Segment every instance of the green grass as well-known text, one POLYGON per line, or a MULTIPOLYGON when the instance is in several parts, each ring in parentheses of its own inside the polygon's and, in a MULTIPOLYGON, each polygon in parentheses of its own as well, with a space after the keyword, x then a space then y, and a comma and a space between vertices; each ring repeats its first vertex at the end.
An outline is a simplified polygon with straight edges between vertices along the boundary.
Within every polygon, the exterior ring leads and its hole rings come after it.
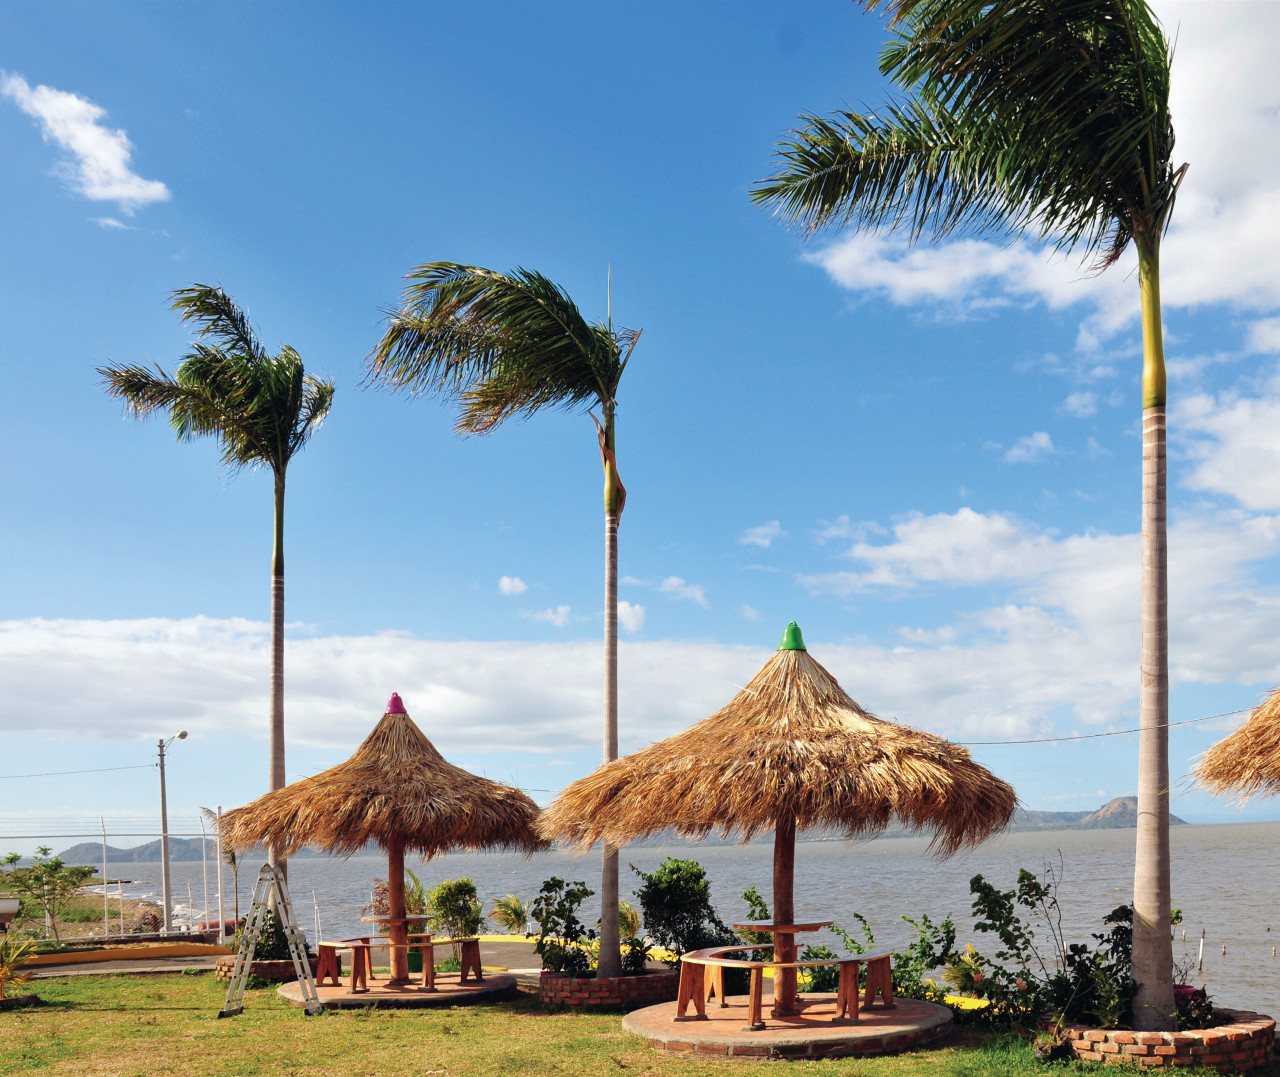
MULTIPOLYGON (((787 1077, 815 1074, 866 1077, 1004 1077, 1039 1072, 1055 1077, 1086 1073, 1111 1077, 1133 1070, 1076 1063, 1040 1066, 1032 1060, 1029 1048, 1018 1039, 965 1036, 942 1048, 886 1058, 764 1064, 665 1055, 621 1030, 621 1017, 542 1011, 531 997, 505 1004, 416 1011, 338 1011, 311 1018, 283 1002, 272 987, 246 992, 242 1016, 217 1021, 226 990, 209 975, 135 976, 122 975, 41 980, 28 986, 43 1000, 39 1007, 0 1013, 0 1075, 63 1074, 79 1077, 134 1077, 176 1073, 215 1077, 295 1074, 299 1077, 389 1077, 393 1075, 487 1077, 515 1074, 641 1077, 770 1074, 783 1064, 787 1077)), ((1264 1074, 1280 1077, 1280 1067, 1272 1065, 1264 1074)))

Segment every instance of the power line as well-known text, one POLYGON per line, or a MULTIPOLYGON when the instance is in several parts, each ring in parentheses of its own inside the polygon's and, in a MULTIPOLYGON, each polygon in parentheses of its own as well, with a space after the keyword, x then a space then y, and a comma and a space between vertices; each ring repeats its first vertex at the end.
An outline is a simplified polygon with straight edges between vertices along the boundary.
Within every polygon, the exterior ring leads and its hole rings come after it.
MULTIPOLYGON (((963 746, 980 746, 1015 745, 1062 742, 1122 735, 1141 732, 1140 726, 1130 729, 1064 736, 1015 740, 964 742, 955 742, 963 746)), ((1235 710, 1166 724, 1163 728, 1169 728, 1197 723, 1247 712, 1254 708, 1241 708, 1235 710)))
POLYGON ((0 780, 7 780, 69 775, 138 769, 154 769, 158 764, 143 764, 138 765, 82 770, 74 770, 59 772, 49 772, 34 774, 12 775, 0 775, 0 780))

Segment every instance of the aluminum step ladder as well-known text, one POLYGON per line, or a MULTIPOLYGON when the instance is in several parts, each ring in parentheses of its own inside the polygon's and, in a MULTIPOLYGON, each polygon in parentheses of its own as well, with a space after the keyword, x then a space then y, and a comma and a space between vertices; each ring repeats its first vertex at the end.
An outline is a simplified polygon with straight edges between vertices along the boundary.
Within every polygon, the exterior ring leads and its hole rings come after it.
POLYGON ((271 896, 275 896, 276 912, 287 940, 304 1001, 304 1012, 308 1015, 319 1015, 323 1010, 310 964, 307 959, 305 935, 297 928, 286 881, 282 870, 264 863, 257 879, 251 908, 236 956, 224 1008, 218 1014, 218 1018, 230 1018, 243 1012, 243 997, 256 947, 265 929, 270 912, 271 896))

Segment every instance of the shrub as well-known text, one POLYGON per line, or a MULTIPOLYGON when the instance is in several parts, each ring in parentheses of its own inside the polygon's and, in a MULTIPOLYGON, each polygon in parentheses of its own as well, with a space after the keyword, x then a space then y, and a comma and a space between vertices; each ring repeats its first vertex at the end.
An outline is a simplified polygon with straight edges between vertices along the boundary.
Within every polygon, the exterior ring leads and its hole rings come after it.
POLYGON ((577 911, 583 900, 595 894, 581 881, 567 884, 557 876, 543 882, 539 895, 531 904, 528 914, 540 925, 535 950, 541 958, 543 970, 578 977, 586 976, 592 965, 592 956, 587 943, 596 936, 594 930, 588 931, 578 918, 577 911))
MULTIPOLYGON (((270 961, 275 960, 289 960, 291 956, 288 941, 283 926, 275 913, 268 910, 263 928, 252 956, 254 960, 270 961)), ((233 945, 238 950, 248 927, 242 927, 233 937, 233 945)))
POLYGON ((983 1020, 1020 1024, 1026 1015, 1050 1011, 1060 1015, 1059 1021, 1078 1021, 1104 1028, 1117 1028, 1128 1022, 1130 1005, 1137 986, 1131 975, 1132 906, 1120 906, 1103 919, 1109 931, 1091 936, 1099 946, 1065 942, 1057 893, 1059 872, 1049 863, 1041 877, 1021 868, 1015 889, 1001 892, 978 874, 970 882, 976 931, 994 934, 1002 946, 990 959, 971 946, 948 957, 946 980, 959 990, 990 1000, 991 1006, 977 1013, 983 1020), (1036 946, 1034 929, 1017 914, 1019 906, 1030 911, 1050 936, 1051 956, 1047 961, 1036 946))
POLYGON ((457 938, 477 935, 483 923, 484 916, 473 879, 464 877, 454 880, 443 881, 425 896, 425 911, 434 932, 446 932, 450 937, 457 938))
POLYGON ((27 956, 33 944, 10 937, 6 934, 0 935, 0 999, 5 999, 8 989, 25 983, 30 977, 30 973, 21 971, 20 965, 27 956))
MULTIPOLYGON (((697 949, 719 945, 732 945, 740 940, 719 918, 710 904, 710 887, 703 868, 696 862, 667 857, 654 872, 646 873, 630 864, 632 869, 645 883, 636 893, 642 909, 644 927, 657 944, 677 955, 697 949)), ((678 956, 674 959, 663 958, 670 968, 678 967, 678 956)))

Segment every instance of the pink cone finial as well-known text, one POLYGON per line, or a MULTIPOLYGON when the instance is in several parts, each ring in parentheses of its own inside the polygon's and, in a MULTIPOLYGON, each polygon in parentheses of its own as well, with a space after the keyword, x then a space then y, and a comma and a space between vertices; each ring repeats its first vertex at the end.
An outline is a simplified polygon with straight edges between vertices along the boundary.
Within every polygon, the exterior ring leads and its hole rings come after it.
POLYGON ((398 693, 393 692, 389 699, 384 713, 389 714, 407 714, 407 711, 398 693))

